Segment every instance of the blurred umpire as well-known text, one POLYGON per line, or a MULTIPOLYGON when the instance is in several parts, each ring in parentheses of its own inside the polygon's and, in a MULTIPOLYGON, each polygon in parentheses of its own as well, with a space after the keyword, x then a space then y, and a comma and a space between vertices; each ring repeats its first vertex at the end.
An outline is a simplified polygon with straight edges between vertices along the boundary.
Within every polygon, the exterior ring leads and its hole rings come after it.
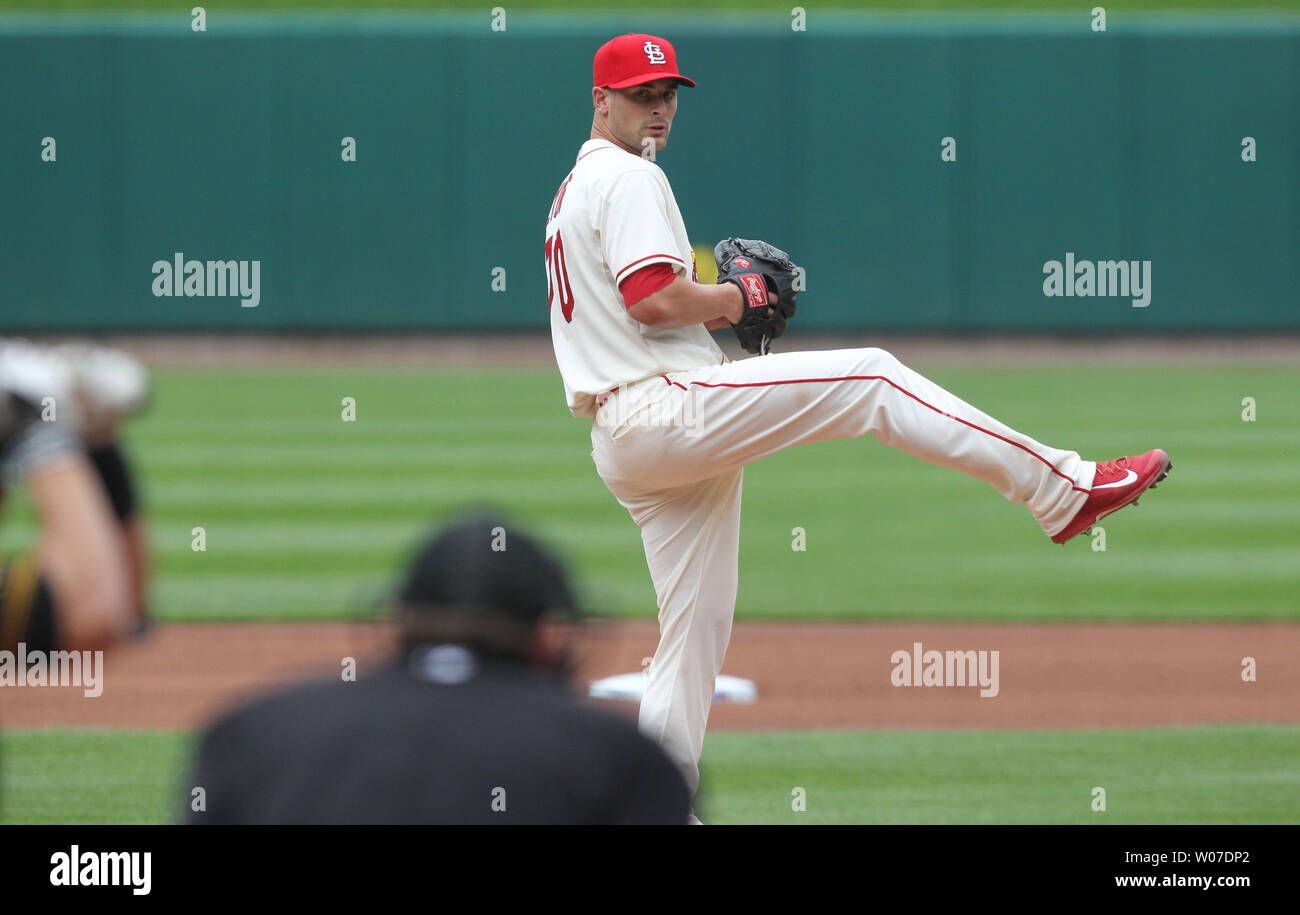
POLYGON ((568 686, 571 625, 580 612, 561 563, 508 522, 484 511, 463 517, 436 534, 417 554, 400 591, 396 609, 401 646, 398 656, 376 673, 346 683, 340 678, 292 687, 237 710, 213 724, 202 738, 187 793, 203 787, 206 810, 195 812, 191 796, 186 798, 189 821, 202 823, 685 824, 690 807, 686 784, 662 750, 621 716, 583 704, 568 686))

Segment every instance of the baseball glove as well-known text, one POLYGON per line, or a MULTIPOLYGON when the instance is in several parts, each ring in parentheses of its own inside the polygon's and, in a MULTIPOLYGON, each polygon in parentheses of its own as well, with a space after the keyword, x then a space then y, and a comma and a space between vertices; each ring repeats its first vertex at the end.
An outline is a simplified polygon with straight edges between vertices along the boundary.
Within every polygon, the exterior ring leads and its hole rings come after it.
POLYGON ((741 320, 732 326, 743 349, 747 352, 764 355, 769 351, 770 342, 784 333, 787 321, 796 311, 795 281, 799 271, 785 252, 763 241, 737 238, 722 239, 715 247, 715 259, 718 265, 718 284, 729 282, 737 284, 745 296, 746 308, 741 320), (776 305, 768 305, 768 291, 777 296, 776 305))

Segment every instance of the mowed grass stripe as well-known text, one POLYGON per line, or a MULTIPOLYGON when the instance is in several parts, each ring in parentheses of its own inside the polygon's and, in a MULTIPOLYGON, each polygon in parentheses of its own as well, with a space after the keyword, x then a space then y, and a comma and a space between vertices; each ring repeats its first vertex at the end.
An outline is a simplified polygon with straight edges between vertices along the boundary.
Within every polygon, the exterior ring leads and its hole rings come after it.
POLYGON ((1092 731, 1005 731, 871 732, 751 734, 712 732, 705 739, 702 800, 697 806, 705 822, 801 824, 1211 824, 1294 824, 1300 821, 1300 771, 1292 764, 1300 750, 1300 727, 1248 726, 1092 731), (1093 810, 1093 788, 1105 788, 1106 810, 1093 810), (792 791, 803 788, 806 810, 792 810, 792 791))
MULTIPOLYGON (((293 550, 350 551, 358 548, 392 550, 422 539, 429 531, 427 519, 418 518, 405 521, 355 522, 344 525, 325 521, 226 522, 206 528, 205 533, 214 548, 208 551, 214 554, 233 552, 240 553, 270 550, 293 550)), ((554 542, 577 542, 589 535, 598 535, 604 540, 627 537, 637 541, 635 525, 621 523, 594 522, 582 525, 556 525, 548 528, 549 541, 554 542)), ((191 554, 192 528, 172 523, 154 523, 150 527, 155 553, 191 554)), ((0 539, 0 546, 25 542, 35 535, 34 529, 25 524, 13 530, 6 529, 0 539)))
MULTIPOLYGON (((194 622, 301 621, 370 619, 385 612, 386 603, 394 593, 401 569, 394 568, 383 574, 364 576, 360 571, 330 567, 312 573, 310 581, 298 574, 289 579, 272 573, 234 573, 184 577, 162 576, 154 584, 153 595, 156 602, 171 609, 170 618, 194 622)), ((648 621, 656 619, 657 608, 651 583, 628 585, 625 580, 609 581, 590 576, 584 579, 583 592, 589 595, 590 610, 602 616, 639 618, 648 621)))
POLYGON ((68 729, 64 730, 0 731, 0 824, 160 824, 178 821, 185 789, 181 786, 192 739, 188 733, 97 729, 68 729))
POLYGON ((153 596, 158 605, 183 610, 169 615, 195 621, 303 621, 323 618, 340 619, 369 618, 393 592, 391 573, 366 576, 354 569, 319 568, 311 571, 310 577, 301 574, 249 573, 177 577, 163 575, 154 583, 153 596))
MULTIPOLYGON (((174 437, 200 439, 211 437, 257 442, 265 435, 283 434, 296 438, 308 433, 324 439, 366 435, 376 429, 393 436, 435 437, 446 430, 436 414, 422 416, 358 414, 354 422, 343 421, 343 408, 335 409, 334 402, 313 403, 310 413, 278 416, 240 415, 210 415, 202 417, 163 416, 152 422, 149 434, 161 442, 174 437)), ((521 430, 532 432, 572 429, 572 418, 567 413, 522 417, 513 412, 493 411, 482 415, 457 417, 456 427, 506 435, 521 430)))
POLYGON ((209 478, 235 482, 255 470, 260 474, 269 471, 308 473, 315 477, 327 474, 333 476, 405 470, 415 474, 487 465, 516 469, 520 462, 566 466, 580 459, 591 462, 586 454, 575 455, 570 442, 547 445, 471 445, 431 442, 418 445, 294 444, 162 446, 150 452, 143 464, 153 479, 175 478, 201 471, 209 478))
MULTIPOLYGON (((1051 731, 935 731, 711 733, 706 737, 698 811, 708 824, 826 824, 1300 824, 1300 728, 1283 726, 1223 726, 1135 730, 1051 731), (1106 811, 1092 809, 1095 787, 1106 789, 1106 811), (802 789, 804 810, 792 809, 796 789, 802 789)), ((70 729, 1 731, 0 824, 168 823, 180 818, 193 736, 182 732, 70 729)))
MULTIPOLYGON (((301 478, 295 481, 252 477, 218 488, 215 483, 201 479, 187 481, 150 484, 150 495, 160 503, 189 503, 218 496, 224 501, 245 501, 267 508, 282 505, 313 504, 323 502, 385 501, 398 502, 445 498, 460 493, 500 494, 504 499, 536 493, 540 475, 535 472, 533 478, 479 479, 469 481, 452 478, 429 478, 397 481, 381 476, 342 475, 328 479, 301 478)), ((575 480, 561 469, 554 469, 553 478, 547 480, 548 495, 553 498, 562 492, 576 496, 593 491, 592 481, 575 480)))

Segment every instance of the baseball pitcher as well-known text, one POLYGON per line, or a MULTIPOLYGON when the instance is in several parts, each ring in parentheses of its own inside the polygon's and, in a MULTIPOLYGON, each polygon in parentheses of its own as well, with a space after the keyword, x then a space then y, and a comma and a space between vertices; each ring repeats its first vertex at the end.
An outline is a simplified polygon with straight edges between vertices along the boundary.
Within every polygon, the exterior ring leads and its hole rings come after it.
POLYGON ((546 224, 545 253, 553 344, 571 413, 592 419, 592 458, 602 480, 639 526, 659 608, 660 637, 640 709, 639 727, 662 744, 696 791, 698 764, 715 682, 728 647, 738 585, 739 524, 744 466, 794 445, 868 435, 922 459, 985 480, 1008 500, 1023 503, 1051 541, 1062 544, 1162 481, 1172 465, 1162 449, 1098 464, 1037 441, 999 422, 875 348, 768 354, 795 313, 799 271, 784 252, 764 242, 731 237, 717 244, 718 284, 698 285, 690 239, 666 175, 651 157, 665 148, 677 108, 679 87, 696 85, 678 71, 674 46, 660 37, 627 33, 601 46, 594 58, 592 130, 555 194, 546 224), (708 332, 731 326, 751 359, 727 360, 708 332))

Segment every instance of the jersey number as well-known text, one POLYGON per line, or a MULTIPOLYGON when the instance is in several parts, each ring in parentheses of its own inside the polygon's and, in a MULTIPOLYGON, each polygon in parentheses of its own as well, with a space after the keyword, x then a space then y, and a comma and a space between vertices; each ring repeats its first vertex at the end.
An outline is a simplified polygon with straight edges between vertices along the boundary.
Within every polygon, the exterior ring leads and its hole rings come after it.
POLYGON ((545 250, 548 291, 548 311, 552 308, 556 297, 558 296, 563 316, 566 322, 571 322, 574 305, 572 290, 567 271, 567 266, 561 237, 558 231, 555 235, 546 239, 545 250))

